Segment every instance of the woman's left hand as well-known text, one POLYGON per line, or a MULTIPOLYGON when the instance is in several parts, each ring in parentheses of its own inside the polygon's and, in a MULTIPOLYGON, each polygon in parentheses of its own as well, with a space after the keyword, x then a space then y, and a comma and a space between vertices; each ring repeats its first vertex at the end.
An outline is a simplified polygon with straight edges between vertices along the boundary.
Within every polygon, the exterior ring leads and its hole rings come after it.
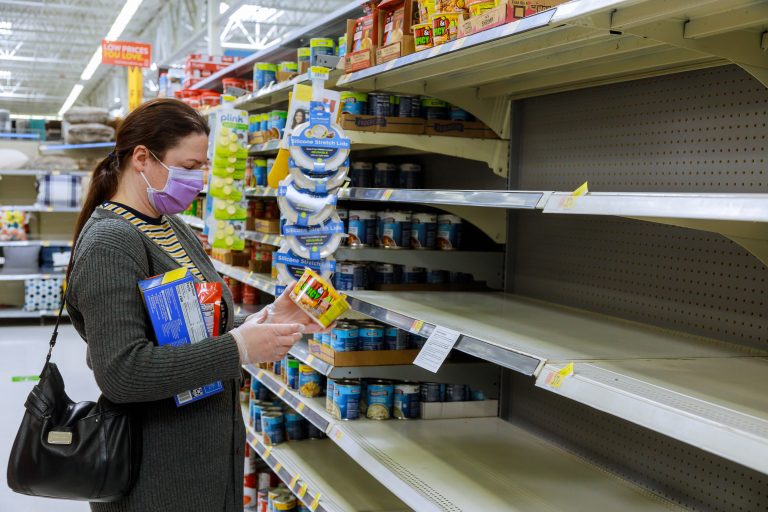
POLYGON ((309 315, 296 305, 289 297, 290 292, 296 283, 294 282, 287 286, 283 293, 270 305, 260 312, 248 317, 248 320, 255 317, 260 319, 260 323, 292 324, 295 323, 302 324, 305 328, 305 333, 313 333, 322 332, 332 329, 336 324, 332 325, 326 329, 312 320, 309 315))

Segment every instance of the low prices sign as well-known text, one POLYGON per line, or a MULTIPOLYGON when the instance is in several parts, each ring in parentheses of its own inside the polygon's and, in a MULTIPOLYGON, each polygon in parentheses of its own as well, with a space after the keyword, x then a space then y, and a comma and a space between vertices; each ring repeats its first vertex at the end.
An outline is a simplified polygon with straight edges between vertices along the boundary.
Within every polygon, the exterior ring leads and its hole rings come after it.
POLYGON ((102 64, 109 65, 136 67, 149 67, 151 63, 151 45, 143 43, 122 41, 112 41, 102 40, 102 64))

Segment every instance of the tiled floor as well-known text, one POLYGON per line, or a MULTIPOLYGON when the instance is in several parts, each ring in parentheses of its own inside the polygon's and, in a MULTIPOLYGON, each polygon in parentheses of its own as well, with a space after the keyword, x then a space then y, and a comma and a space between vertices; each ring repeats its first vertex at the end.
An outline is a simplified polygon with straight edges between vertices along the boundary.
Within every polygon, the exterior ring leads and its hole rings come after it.
MULTIPOLYGON (((0 412, 0 484, 0 511, 15 512, 85 512, 90 509, 86 503, 33 498, 16 494, 6 487, 5 470, 11 447, 24 412, 24 402, 34 382, 13 382, 14 377, 38 375, 44 362, 52 327, 28 324, 23 326, 0 322, 0 412)), ((61 327, 53 359, 62 373, 70 398, 75 401, 96 400, 99 393, 92 375, 85 362, 86 344, 69 324, 61 327)))

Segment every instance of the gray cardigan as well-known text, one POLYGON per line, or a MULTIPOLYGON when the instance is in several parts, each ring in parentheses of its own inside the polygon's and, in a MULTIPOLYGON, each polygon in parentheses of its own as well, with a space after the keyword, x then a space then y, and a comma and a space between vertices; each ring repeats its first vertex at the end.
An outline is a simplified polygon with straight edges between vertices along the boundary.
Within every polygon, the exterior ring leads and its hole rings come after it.
MULTIPOLYGON (((86 225, 77 243, 67 302, 73 324, 88 346, 88 363, 103 394, 113 402, 127 404, 142 425, 143 455, 139 479, 131 494, 119 503, 91 503, 91 510, 102 512, 227 512, 242 511, 244 428, 239 401, 241 369, 236 343, 230 333, 182 347, 155 346, 152 331, 136 281, 177 268, 178 264, 165 252, 126 220, 113 213, 97 208, 86 225), (172 397, 180 392, 202 386, 218 380, 225 382, 225 391, 177 409, 172 397)), ((168 216, 169 220, 182 246, 207 280, 212 282, 221 280, 191 229, 176 217, 168 216)), ((224 298, 229 313, 225 333, 235 324, 231 294, 224 285, 224 298)))

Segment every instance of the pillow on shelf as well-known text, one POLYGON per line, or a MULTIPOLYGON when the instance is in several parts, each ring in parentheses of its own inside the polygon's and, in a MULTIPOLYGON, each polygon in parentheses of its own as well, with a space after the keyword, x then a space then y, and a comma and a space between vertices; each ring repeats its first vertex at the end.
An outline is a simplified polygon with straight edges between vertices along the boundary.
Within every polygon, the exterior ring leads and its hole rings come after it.
POLYGON ((29 160, 29 157, 21 151, 13 149, 0 149, 0 169, 4 169, 8 170, 15 169, 23 169, 29 160))
POLYGON ((63 278, 55 278, 41 279, 37 278, 25 280, 25 301, 23 309, 28 312, 41 311, 57 311, 60 306, 62 295, 63 278))
POLYGON ((76 144, 102 142, 108 142, 114 139, 115 132, 114 128, 108 126, 103 124, 91 123, 86 124, 70 124, 66 130, 65 141, 68 144, 76 144))
POLYGON ((107 109, 98 107, 71 107, 63 116, 64 120, 70 123, 75 124, 93 123, 106 124, 109 119, 109 114, 107 109))
POLYGON ((82 194, 81 177, 69 175, 44 175, 37 178, 37 185, 38 191, 37 204, 41 206, 52 207, 68 207, 72 208, 77 207, 81 204, 82 194))

